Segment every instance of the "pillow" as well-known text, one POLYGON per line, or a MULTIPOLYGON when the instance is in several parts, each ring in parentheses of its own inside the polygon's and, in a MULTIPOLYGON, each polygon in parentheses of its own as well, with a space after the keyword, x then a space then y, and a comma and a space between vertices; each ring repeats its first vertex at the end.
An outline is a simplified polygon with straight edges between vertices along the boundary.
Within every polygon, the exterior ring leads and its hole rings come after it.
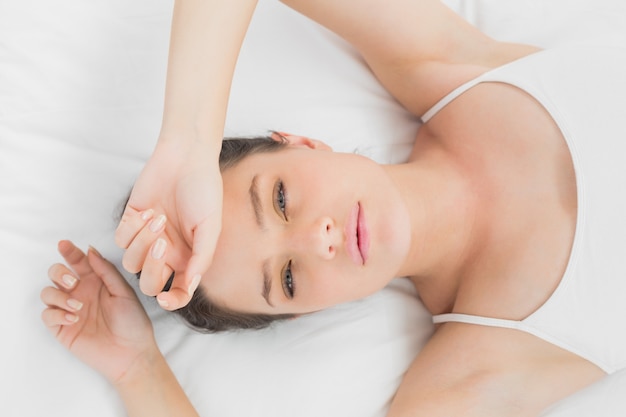
MULTIPOLYGON (((4 387, 11 386, 11 395, 3 399, 3 412, 10 416, 67 415, 114 416, 125 414, 116 393, 99 375, 80 363, 48 334, 40 319, 39 291, 49 282, 45 273, 51 263, 62 261, 55 251, 56 242, 67 237, 85 249, 90 243, 119 267, 122 251, 114 246, 115 213, 151 152, 160 128, 172 2, 164 0, 95 0, 90 2, 22 0, 0 4, 0 183, 0 243, 8 294, 2 306, 5 355, 1 355, 4 387)), ((234 416, 383 415, 408 365, 433 330, 430 318, 406 280, 398 280, 380 293, 364 300, 279 324, 262 331, 205 335, 192 332, 173 315, 162 311, 151 298, 139 295, 152 319, 159 344, 180 381, 201 415, 234 416)), ((274 128, 323 139, 338 150, 364 153, 384 162, 405 159, 419 124, 382 89, 353 50, 335 36, 276 2, 260 2, 242 51, 232 91, 226 133, 230 135, 258 134, 274 128)), ((137 288, 136 278, 127 273, 126 278, 137 288)))

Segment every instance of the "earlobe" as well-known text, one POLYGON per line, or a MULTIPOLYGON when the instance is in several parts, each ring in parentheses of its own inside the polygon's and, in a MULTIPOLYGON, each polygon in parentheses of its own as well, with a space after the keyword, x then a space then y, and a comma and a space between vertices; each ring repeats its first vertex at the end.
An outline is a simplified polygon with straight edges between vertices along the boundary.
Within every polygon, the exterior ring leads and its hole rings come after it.
POLYGON ((271 137, 277 140, 286 140, 289 145, 298 147, 305 147, 316 150, 323 150, 332 151, 332 148, 324 142, 306 137, 304 136, 296 135, 284 132, 274 132, 271 137))

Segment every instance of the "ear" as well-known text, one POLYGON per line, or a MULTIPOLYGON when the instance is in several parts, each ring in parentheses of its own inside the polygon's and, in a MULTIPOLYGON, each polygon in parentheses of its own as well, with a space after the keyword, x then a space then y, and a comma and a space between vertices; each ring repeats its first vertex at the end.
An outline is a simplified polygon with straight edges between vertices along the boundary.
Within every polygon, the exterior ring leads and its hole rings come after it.
POLYGON ((303 136, 295 135, 283 132, 273 132, 271 136, 273 139, 279 141, 286 140, 289 146, 306 147, 311 149, 318 150, 332 151, 332 148, 324 142, 303 136))

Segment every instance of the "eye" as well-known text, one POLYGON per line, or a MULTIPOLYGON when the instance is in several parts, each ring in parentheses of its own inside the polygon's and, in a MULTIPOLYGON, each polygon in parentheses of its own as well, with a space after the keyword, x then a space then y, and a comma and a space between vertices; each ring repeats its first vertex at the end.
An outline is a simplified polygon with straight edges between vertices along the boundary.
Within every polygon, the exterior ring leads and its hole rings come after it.
POLYGON ((287 202, 284 185, 282 181, 278 180, 275 185, 274 190, 274 198, 276 207, 282 214, 285 220, 287 220, 287 214, 286 212, 287 202))
POLYGON ((295 288, 293 276, 292 271, 292 263, 290 260, 282 272, 282 284, 285 295, 291 300, 294 296, 295 292, 295 288))

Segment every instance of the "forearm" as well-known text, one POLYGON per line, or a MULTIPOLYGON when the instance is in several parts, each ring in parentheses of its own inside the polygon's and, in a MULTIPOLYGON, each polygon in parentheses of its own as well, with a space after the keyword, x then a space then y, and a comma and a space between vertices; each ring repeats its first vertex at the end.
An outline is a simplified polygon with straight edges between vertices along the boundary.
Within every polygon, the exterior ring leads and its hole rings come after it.
POLYGON ((149 416, 154 417, 198 417, 197 413, 181 387, 162 354, 155 348, 154 352, 139 359, 123 380, 115 384, 117 390, 123 401, 129 417, 149 416))
POLYGON ((173 16, 166 85, 163 121, 160 140, 164 139, 185 137, 194 140, 217 141, 215 149, 218 153, 223 133, 229 94, 235 66, 240 49, 257 2, 257 0, 176 0, 173 16))

